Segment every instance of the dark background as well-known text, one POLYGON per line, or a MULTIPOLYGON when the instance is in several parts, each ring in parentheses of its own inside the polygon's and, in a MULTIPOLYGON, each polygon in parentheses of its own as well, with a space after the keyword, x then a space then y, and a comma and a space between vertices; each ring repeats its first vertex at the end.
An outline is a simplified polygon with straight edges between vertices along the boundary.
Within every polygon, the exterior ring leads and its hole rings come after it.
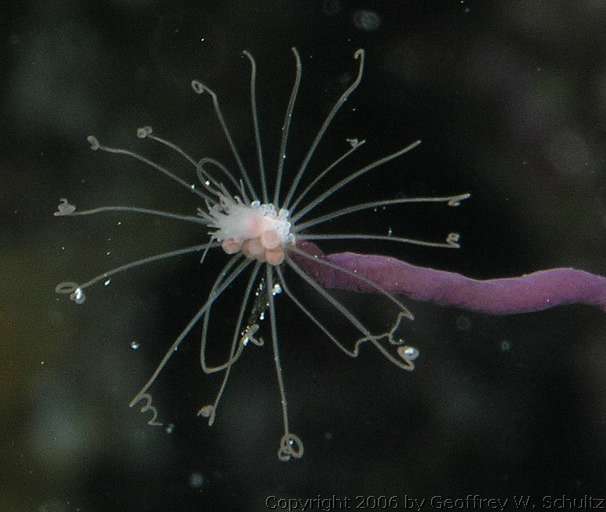
MULTIPOLYGON (((361 179, 331 199, 326 211, 373 199, 472 192, 472 198, 455 211, 443 206, 400 207, 343 219, 338 231, 387 233, 439 241, 450 231, 461 232, 463 248, 456 251, 357 241, 323 244, 323 249, 375 252, 479 278, 511 276, 555 266, 572 266, 605 275, 606 177, 606 4, 598 0, 443 1, 235 0, 184 3, 138 0, 98 2, 24 0, 3 8, 0 149, 0 340, 0 415, 3 419, 0 507, 3 511, 134 511, 265 510, 265 496, 448 495, 605 494, 606 474, 606 320, 601 311, 575 305, 534 314, 493 317, 408 301, 418 319, 403 326, 402 334, 422 352, 415 373, 402 373, 369 347, 354 361, 339 353, 284 296, 277 299, 281 347, 292 428, 306 443, 303 460, 283 464, 275 457, 281 430, 279 397, 269 348, 252 348, 235 367, 214 426, 210 429, 194 412, 213 397, 220 380, 199 371, 196 331, 175 355, 151 391, 167 430, 146 426, 147 417, 127 406, 170 344, 199 307, 224 257, 217 253, 202 267, 194 254, 115 276, 110 285, 91 288, 81 307, 53 292, 59 281, 82 281, 121 263, 205 240, 197 226, 151 218, 113 214, 61 219, 51 216, 62 196, 82 208, 127 204, 192 214, 199 205, 192 195, 128 158, 90 152, 85 137, 94 133, 105 144, 136 149, 192 181, 192 170, 153 143, 136 139, 136 127, 147 125, 198 157, 212 156, 234 165, 207 98, 192 93, 190 80, 198 77, 218 92, 228 123, 249 167, 256 165, 248 99, 249 65, 240 52, 247 48, 257 58, 259 105, 267 167, 275 169, 282 118, 294 74, 291 45, 300 48, 304 71, 289 148, 287 171, 294 172, 329 108, 355 76, 354 50, 367 49, 364 81, 337 117, 317 152, 310 170, 317 173, 347 148, 345 137, 368 140, 335 178, 420 138, 422 147, 361 179)), ((385 331, 396 314, 383 298, 342 293, 337 297, 385 331)), ((233 288, 214 313, 216 340, 210 354, 217 362, 223 355, 242 284, 233 288)), ((301 299, 318 314, 335 316, 319 297, 301 286, 301 299)), ((340 337, 351 342, 357 335, 341 323, 340 337)))

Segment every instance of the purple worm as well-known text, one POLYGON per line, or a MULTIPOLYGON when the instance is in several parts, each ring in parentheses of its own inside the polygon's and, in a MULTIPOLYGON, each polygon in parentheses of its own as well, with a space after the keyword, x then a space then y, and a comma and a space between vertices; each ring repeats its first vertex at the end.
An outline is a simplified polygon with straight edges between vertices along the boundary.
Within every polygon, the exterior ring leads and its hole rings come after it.
POLYGON ((325 254, 312 242, 299 242, 296 247, 315 259, 295 253, 290 257, 311 277, 327 289, 338 289, 366 293, 377 293, 377 289, 351 275, 322 264, 323 260, 362 276, 391 293, 404 295, 412 299, 494 315, 505 315, 538 311, 565 304, 584 304, 598 307, 606 313, 606 277, 571 268, 557 268, 539 271, 518 277, 481 280, 472 279, 461 274, 412 265, 392 257, 376 255, 360 254, 350 252, 325 254))

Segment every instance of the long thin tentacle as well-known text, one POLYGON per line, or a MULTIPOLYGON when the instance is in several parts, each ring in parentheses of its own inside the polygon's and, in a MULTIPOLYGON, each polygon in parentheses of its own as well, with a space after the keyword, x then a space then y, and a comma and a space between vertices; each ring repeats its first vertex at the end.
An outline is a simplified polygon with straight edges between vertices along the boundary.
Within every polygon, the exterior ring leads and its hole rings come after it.
POLYGON ((339 157, 334 161, 315 178, 299 195, 295 200, 290 207, 290 211, 294 211, 300 202, 318 182, 322 179, 334 168, 353 153, 359 148, 364 145, 366 141, 362 140, 357 142, 353 144, 351 148, 339 157))
POLYGON ((266 267, 266 281, 267 285, 266 290, 269 307, 271 331, 273 354, 274 352, 274 362, 280 395, 281 402, 284 432, 280 442, 280 447, 278 451, 278 456, 280 460, 287 461, 293 458, 302 458, 304 451, 303 443, 296 435, 291 433, 289 428, 288 407, 280 358, 277 330, 276 314, 273 291, 273 268, 269 263, 266 267))
POLYGON ((261 263, 257 262, 252 272, 246 287, 237 321, 236 320, 229 357, 227 362, 215 368, 219 369, 225 369, 222 382, 213 404, 202 408, 200 414, 207 417, 209 426, 213 425, 215 418, 217 409, 227 384, 231 371, 232 366, 240 356, 245 346, 245 340, 246 332, 242 333, 241 328, 244 314, 248 304, 256 278, 260 269, 261 263))
POLYGON ((135 152, 124 149, 110 147, 100 144, 97 138, 93 136, 88 136, 87 139, 93 151, 99 150, 108 153, 125 155, 140 161, 151 167, 187 189, 191 192, 203 198, 207 198, 207 196, 200 191, 196 189, 194 184, 188 183, 165 168, 135 152))
POLYGON ((218 247, 219 243, 206 243, 192 246, 143 258, 120 266, 104 272, 96 276, 81 284, 73 282, 63 282, 57 285, 55 289, 56 293, 61 294, 68 294, 75 302, 84 302, 84 293, 82 290, 91 286, 102 280, 106 280, 113 275, 148 263, 186 254, 203 251, 212 248, 218 247))
POLYGON ((293 47, 291 49, 295 58, 296 66, 296 74, 285 115, 282 127, 282 135, 278 160, 277 176, 274 193, 274 200, 273 204, 277 206, 279 203, 279 198, 283 174, 283 169, 286 158, 286 151, 289 132, 296 99, 301 80, 302 70, 301 60, 297 48, 293 47))
POLYGON ((181 148, 175 144, 167 140, 157 136, 153 132, 153 128, 150 126, 145 126, 137 129, 137 136, 141 139, 150 139, 155 141, 174 151, 179 154, 185 159, 189 162, 196 168, 196 160, 187 153, 181 148))
POLYGON ((414 320, 414 316, 395 296, 373 281, 372 280, 358 274, 333 263, 327 261, 321 258, 317 258, 306 253, 306 252, 293 247, 288 250, 293 252, 299 256, 312 261, 316 264, 327 267, 345 274, 366 284, 384 296, 396 305, 410 320, 414 320))
POLYGON ((446 203, 451 207, 459 206, 461 201, 470 198, 470 193, 456 195, 445 197, 425 197, 407 198, 387 200, 376 201, 359 204, 344 208, 310 220, 302 223, 296 226, 297 231, 301 231, 310 227, 326 222, 331 221, 341 216, 364 210, 380 207, 399 204, 418 203, 446 203))
POLYGON ((403 370, 410 371, 410 366, 407 360, 402 357, 402 360, 396 358, 379 343, 378 337, 372 334, 353 313, 327 292, 310 277, 288 256, 286 262, 301 278, 304 281, 312 287, 338 310, 364 337, 356 341, 353 352, 355 358, 357 357, 360 345, 366 342, 370 343, 377 348, 384 357, 403 370))
POLYGON ((263 201, 264 203, 268 203, 268 198, 266 178, 261 139, 260 134, 256 96, 256 63, 251 53, 245 50, 243 53, 248 59, 251 65, 250 92, 251 110, 252 110, 253 124, 260 176, 263 201))
POLYGON ((211 97, 215 114, 223 130, 224 134, 239 168, 243 178, 246 183, 253 198, 257 198, 257 195, 235 144, 228 128, 221 110, 217 95, 214 91, 198 80, 193 80, 191 83, 193 90, 198 94, 208 93, 211 97))
POLYGON ((359 60, 359 64, 358 73, 355 80, 346 90, 337 101, 327 116, 311 145, 291 185, 284 202, 284 208, 288 208, 291 200, 306 169, 317 147, 331 123, 334 117, 352 93, 359 85, 363 76, 365 53, 363 49, 358 49, 354 54, 354 59, 359 60))
MULTIPOLYGON (((227 361, 221 364, 214 366, 208 366, 206 359, 206 352, 208 329, 212 307, 212 303, 208 308, 204 316, 201 338, 200 351, 200 361, 201 367, 204 373, 209 374, 215 373, 229 368, 240 356, 244 348, 243 342, 235 351, 235 344, 237 341, 237 337, 248 302, 253 283, 261 263, 256 263, 250 280, 249 281, 243 298, 234 333, 234 341, 232 346, 236 353, 231 353, 227 361)), ((215 293, 215 289, 221 285, 221 281, 216 281, 208 296, 211 296, 215 293)))
POLYGON ((374 240, 379 240, 410 244, 414 245, 431 247, 450 248, 456 249, 460 248, 459 240, 461 235, 453 232, 448 234, 445 242, 431 242, 414 239, 385 235, 359 234, 312 234, 298 235, 296 239, 301 241, 308 240, 336 240, 351 239, 374 240))
POLYGON ((91 215, 104 212, 128 212, 144 214, 199 224, 206 225, 207 223, 199 217, 194 216, 182 215, 153 209, 125 206, 107 206, 99 207, 87 210, 76 210, 74 205, 69 204, 66 200, 62 199, 57 212, 54 212, 54 216, 62 216, 66 217, 73 216, 80 216, 91 215))
POLYGON ((377 160, 367 165, 343 179, 336 184, 325 191, 299 211, 293 216, 293 222, 295 222, 317 206, 326 199, 352 181, 373 169, 378 167, 410 151, 420 145, 421 141, 418 140, 391 154, 377 160))
MULTIPOLYGON (((146 396, 149 396, 147 392, 171 357, 185 338, 204 314, 207 309, 223 292, 241 273, 251 262, 245 259, 224 281, 222 285, 216 290, 214 295, 210 296, 171 345, 158 365, 148 380, 133 398, 128 407, 132 407, 146 396)), ((236 262, 239 256, 233 256, 224 267, 216 280, 223 279, 224 275, 236 262)))
MULTIPOLYGON (((237 192, 241 189, 240 185, 232 174, 227 168, 227 167, 217 160, 209 157, 205 157, 201 159, 196 163, 198 179, 207 186, 209 185, 206 181, 212 182, 217 188, 221 189, 221 183, 214 179, 210 173, 205 170, 205 165, 210 164, 218 168, 234 186, 237 192)), ((245 195, 244 199, 246 199, 245 195)))
POLYGON ((278 265, 276 268, 283 290, 295 304, 300 309, 323 331, 336 346, 348 356, 353 358, 357 357, 357 352, 349 350, 319 321, 313 313, 300 302, 287 285, 282 271, 278 265))

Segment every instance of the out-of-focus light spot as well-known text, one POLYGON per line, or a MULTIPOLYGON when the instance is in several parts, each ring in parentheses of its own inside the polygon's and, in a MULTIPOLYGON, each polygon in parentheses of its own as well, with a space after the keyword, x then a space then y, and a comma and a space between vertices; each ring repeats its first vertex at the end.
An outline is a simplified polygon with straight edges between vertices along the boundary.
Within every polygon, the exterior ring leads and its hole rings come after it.
POLYGON ((373 31, 377 30, 380 26, 382 22, 381 18, 375 11, 363 9, 359 9, 354 12, 353 17, 353 23, 355 27, 361 30, 368 31, 373 31))
POLYGON ((205 478, 204 477, 201 473, 197 472, 194 472, 190 474, 189 479, 189 485, 190 487, 195 489, 199 489, 203 486, 205 482, 205 478))

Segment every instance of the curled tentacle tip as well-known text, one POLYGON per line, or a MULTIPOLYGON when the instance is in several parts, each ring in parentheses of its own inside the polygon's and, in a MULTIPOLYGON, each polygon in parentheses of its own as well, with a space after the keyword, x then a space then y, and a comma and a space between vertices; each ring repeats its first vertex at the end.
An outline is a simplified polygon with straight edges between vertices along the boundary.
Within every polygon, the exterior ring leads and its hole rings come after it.
POLYGON ((57 210, 52 214, 55 216, 65 216, 73 214, 76 210, 76 206, 69 203, 66 198, 61 198, 60 203, 57 208, 57 210))
MULTIPOLYGON (((206 418, 214 418, 214 414, 215 410, 214 406, 210 404, 209 404, 200 408, 196 416, 200 416, 206 418)), ((210 420, 209 423, 210 425, 210 420)))
POLYGON ((71 294, 81 287, 80 286, 79 284, 75 282, 60 282, 55 288, 55 293, 64 295, 65 294, 71 294))
POLYGON ((460 206, 461 201, 465 200, 471 197, 471 193, 466 193, 454 197, 449 200, 447 204, 451 207, 456 207, 460 206))
POLYGON ((302 457, 304 453, 304 445, 300 438, 295 434, 287 432, 282 437, 280 441, 280 447, 278 451, 278 458, 282 461, 288 461, 292 458, 298 459, 302 457))
POLYGON ((365 50, 363 49, 357 49, 354 54, 354 58, 357 59, 364 56, 365 54, 365 50))
POLYGON ((145 126, 137 129, 137 137, 141 139, 145 138, 149 135, 153 133, 153 130, 151 126, 145 126))
POLYGON ((449 233, 446 239, 446 243, 450 246, 454 248, 460 248, 460 243, 459 245, 460 238, 460 234, 455 232, 450 232, 452 233, 449 233))
POLYGON ((95 136, 90 135, 86 139, 90 145, 90 149, 94 151, 98 150, 100 148, 100 144, 98 140, 95 136))
POLYGON ((191 83, 192 88, 196 94, 201 94, 205 92, 205 87, 200 81, 196 80, 192 80, 191 83))

